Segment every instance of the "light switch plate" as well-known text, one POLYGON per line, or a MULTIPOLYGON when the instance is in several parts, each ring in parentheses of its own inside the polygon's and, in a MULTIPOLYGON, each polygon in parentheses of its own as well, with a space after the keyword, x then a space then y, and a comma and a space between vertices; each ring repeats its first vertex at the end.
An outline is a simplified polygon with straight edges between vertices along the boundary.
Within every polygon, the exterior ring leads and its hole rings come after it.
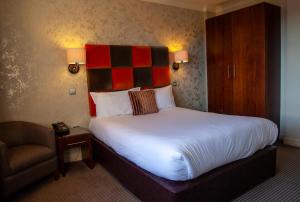
POLYGON ((76 95, 76 88, 70 88, 69 91, 69 95, 76 95))

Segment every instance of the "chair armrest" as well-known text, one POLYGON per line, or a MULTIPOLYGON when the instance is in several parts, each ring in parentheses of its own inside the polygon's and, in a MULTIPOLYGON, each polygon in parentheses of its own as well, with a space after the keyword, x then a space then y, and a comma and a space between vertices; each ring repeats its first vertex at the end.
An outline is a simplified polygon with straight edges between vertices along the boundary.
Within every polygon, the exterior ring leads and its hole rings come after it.
POLYGON ((50 132, 52 131, 51 129, 40 125, 29 123, 25 123, 24 126, 24 131, 27 144, 28 143, 43 145, 49 147, 51 150, 56 151, 55 138, 55 136, 50 132))
POLYGON ((7 152, 7 147, 5 143, 1 141, 0 142, 0 184, 3 183, 4 177, 8 175, 9 171, 9 166, 7 152))

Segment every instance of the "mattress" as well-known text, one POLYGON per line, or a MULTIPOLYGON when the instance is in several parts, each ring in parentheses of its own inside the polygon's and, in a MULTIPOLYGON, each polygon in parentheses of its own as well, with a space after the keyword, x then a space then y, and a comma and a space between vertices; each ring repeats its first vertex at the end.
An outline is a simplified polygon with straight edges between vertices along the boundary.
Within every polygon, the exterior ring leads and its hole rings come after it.
POLYGON ((136 116, 129 115, 104 118, 95 117, 91 119, 89 127, 92 133, 100 140, 110 147, 117 153, 142 168, 156 175, 170 180, 179 181, 184 181, 196 178, 202 174, 216 168, 234 161, 248 157, 267 146, 272 144, 276 141, 278 132, 277 126, 269 120, 261 118, 224 115, 175 107, 163 110, 158 113, 136 116))

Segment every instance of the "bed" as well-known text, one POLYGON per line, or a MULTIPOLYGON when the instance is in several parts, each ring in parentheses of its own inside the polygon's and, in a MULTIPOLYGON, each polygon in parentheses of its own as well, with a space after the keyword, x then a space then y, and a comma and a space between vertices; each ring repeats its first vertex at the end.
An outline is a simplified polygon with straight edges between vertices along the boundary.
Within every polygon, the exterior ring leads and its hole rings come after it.
POLYGON ((238 160, 251 156, 256 152, 275 142, 277 137, 277 128, 275 124, 268 120, 260 118, 232 116, 204 112, 176 107, 173 107, 162 110, 157 113, 138 116, 128 115, 103 118, 92 118, 90 124, 90 130, 96 138, 110 147, 117 153, 144 169, 158 176, 169 180, 180 181, 192 180, 213 169, 232 162, 238 160))
MULTIPOLYGON (((159 113, 139 116, 128 115, 105 118, 95 118, 95 105, 89 93, 89 100, 91 117, 90 129, 94 135, 93 139, 94 153, 95 158, 127 188, 143 201, 229 201, 254 186, 275 175, 276 167, 276 147, 272 145, 276 140, 278 131, 276 125, 270 121, 260 118, 231 116, 197 111, 175 107, 159 111, 159 113)), ((143 47, 87 45, 87 79, 89 92, 102 91, 115 91, 127 89, 137 86, 155 88, 171 84, 168 64, 168 50, 164 47, 143 47), (109 58, 98 58, 101 55, 105 55, 109 58)))

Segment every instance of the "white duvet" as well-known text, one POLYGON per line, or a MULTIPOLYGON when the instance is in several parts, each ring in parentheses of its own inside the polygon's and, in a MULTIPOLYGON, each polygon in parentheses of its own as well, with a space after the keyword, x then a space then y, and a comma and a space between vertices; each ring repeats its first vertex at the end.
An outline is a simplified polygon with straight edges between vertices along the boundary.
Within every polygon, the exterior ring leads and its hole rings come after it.
POLYGON ((223 165, 249 156, 268 145, 273 144, 276 140, 278 132, 277 126, 272 122, 266 119, 250 117, 234 116, 203 112, 175 107, 163 110, 158 113, 138 116, 118 116, 107 118, 92 118, 89 127, 93 134, 120 155, 135 163, 140 167, 156 175, 170 180, 183 181, 195 178, 213 169, 223 165))

